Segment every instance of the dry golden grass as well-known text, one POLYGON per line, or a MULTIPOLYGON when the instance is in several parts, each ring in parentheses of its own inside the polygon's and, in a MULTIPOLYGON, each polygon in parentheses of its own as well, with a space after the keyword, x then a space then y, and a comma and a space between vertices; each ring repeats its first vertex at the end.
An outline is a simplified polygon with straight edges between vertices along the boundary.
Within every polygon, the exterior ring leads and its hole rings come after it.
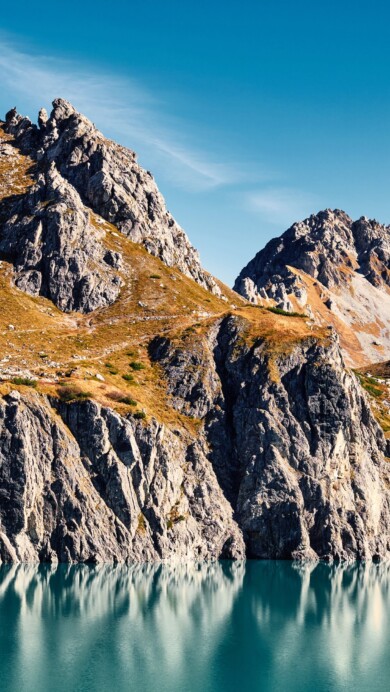
MULTIPOLYGON (((289 351, 303 338, 323 339, 327 337, 326 329, 316 328, 307 320, 279 315, 251 305, 220 282, 225 301, 213 295, 175 268, 169 268, 139 245, 126 238, 113 226, 91 211, 90 222, 107 248, 120 252, 123 258, 123 269, 120 273, 123 283, 119 298, 113 305, 97 310, 92 314, 64 314, 45 298, 32 298, 16 288, 12 282, 12 266, 3 261, 0 268, 0 351, 7 360, 0 362, 1 371, 19 369, 28 373, 38 381, 37 391, 57 396, 59 386, 74 386, 103 404, 108 405, 122 413, 145 412, 170 425, 180 425, 193 433, 200 423, 179 414, 171 406, 164 379, 158 366, 150 362, 148 355, 148 343, 157 334, 180 340, 192 334, 202 336, 216 320, 229 315, 236 315, 242 323, 242 344, 253 345, 258 338, 264 340, 275 357, 289 351), (136 407, 121 403, 118 399, 127 397, 136 400, 136 407), (134 361, 141 363, 143 368, 135 371, 129 364, 134 361), (104 376, 104 381, 96 380, 96 375, 104 376)), ((30 168, 32 161, 21 157, 19 171, 21 188, 31 185, 30 168)), ((4 185, 10 181, 11 171, 2 170, 4 185)), ((2 391, 9 390, 10 384, 3 382, 2 391)), ((0 137, 8 139, 0 127, 0 137)))
MULTIPOLYGON (((11 162, 8 156, 0 156, 0 200, 10 196, 20 194, 26 191, 34 182, 31 173, 35 165, 32 159, 23 155, 15 147, 11 162)), ((1 121, 0 124, 0 144, 8 143, 12 146, 13 137, 5 133, 1 121)))

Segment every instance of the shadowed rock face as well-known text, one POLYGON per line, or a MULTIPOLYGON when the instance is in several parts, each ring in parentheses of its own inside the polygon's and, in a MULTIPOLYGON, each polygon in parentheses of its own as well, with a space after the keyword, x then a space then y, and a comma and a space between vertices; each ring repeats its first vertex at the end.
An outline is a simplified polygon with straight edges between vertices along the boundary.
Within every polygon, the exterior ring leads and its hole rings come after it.
POLYGON ((390 515, 389 470, 383 456, 387 448, 383 434, 373 418, 367 401, 354 375, 345 372, 336 336, 331 337, 327 345, 320 346, 310 339, 295 348, 291 353, 272 362, 261 342, 250 348, 240 348, 240 325, 233 317, 222 322, 218 331, 210 334, 209 341, 187 350, 175 347, 166 339, 156 339, 151 345, 151 355, 163 364, 174 407, 188 415, 201 416, 205 423, 205 437, 210 447, 209 456, 221 486, 234 507, 236 519, 244 534, 249 556, 259 558, 338 559, 343 560, 376 558, 390 554, 389 527, 390 515))
MULTIPOLYGON (((6 115, 5 131, 13 135, 22 152, 38 162, 38 170, 54 170, 59 182, 62 177, 62 187, 77 195, 80 214, 84 205, 115 226, 134 242, 141 243, 153 255, 158 257, 169 266, 176 267, 207 289, 219 295, 220 289, 210 275, 202 269, 197 252, 190 243, 185 233, 167 210, 163 199, 150 173, 140 167, 133 152, 105 138, 88 119, 76 111, 71 104, 62 99, 55 99, 50 117, 41 109, 39 116, 39 128, 13 110, 6 115)), ((111 303, 111 298, 107 296, 106 304, 111 303)), ((85 311, 94 309, 90 304, 85 311)), ((57 232, 63 234, 63 229, 59 228, 57 232)))
POLYGON ((330 323, 343 335, 342 345, 349 364, 360 365, 390 357, 390 228, 363 217, 356 222, 339 210, 326 210, 292 226, 281 236, 270 241, 244 268, 236 280, 234 289, 253 303, 260 303, 272 300, 276 306, 288 311, 303 310, 319 322, 330 323))

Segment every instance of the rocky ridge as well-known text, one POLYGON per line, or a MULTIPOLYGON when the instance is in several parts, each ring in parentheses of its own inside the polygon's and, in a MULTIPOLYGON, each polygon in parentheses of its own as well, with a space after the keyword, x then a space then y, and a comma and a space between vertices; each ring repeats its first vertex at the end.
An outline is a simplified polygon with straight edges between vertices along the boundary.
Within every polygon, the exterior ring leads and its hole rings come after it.
MULTIPOLYGON (((212 277, 202 269, 197 252, 190 243, 186 235, 167 210, 163 198, 150 173, 141 168, 137 162, 135 153, 105 138, 87 118, 76 111, 70 103, 62 99, 56 99, 49 118, 43 108, 39 113, 38 126, 12 109, 7 113, 3 131, 12 138, 12 144, 37 164, 30 169, 34 185, 28 198, 17 199, 7 197, 0 207, 0 215, 8 220, 9 232, 4 235, 1 248, 4 257, 15 260, 16 284, 33 295, 40 294, 51 298, 60 309, 87 311, 112 303, 117 298, 121 281, 115 272, 121 260, 105 252, 104 244, 88 218, 91 211, 114 226, 133 242, 140 243, 152 254, 171 267, 176 267, 215 294, 221 295, 221 290, 212 277), (16 259, 13 245, 9 237, 25 236, 25 247, 19 251, 16 259), (41 243, 46 243, 45 258, 54 255, 50 270, 41 266, 41 243), (105 285, 99 286, 90 264, 98 264, 98 274, 108 273, 105 285), (63 210, 71 219, 54 213, 53 204, 64 204, 63 210), (56 274, 57 291, 52 291, 50 274, 56 274), (65 262, 58 261, 58 251, 65 262), (60 237, 63 248, 58 248, 60 237), (88 242, 95 236, 96 242, 88 242)), ((2 156, 14 156, 11 146, 7 142, 2 148, 2 156)))
POLYGON ((50 118, 41 111, 38 128, 12 111, 0 131, 0 243, 3 259, 0 265, 0 348, 5 355, 0 361, 0 561, 137 562, 160 560, 205 560, 243 557, 333 561, 388 558, 390 551, 390 512, 389 441, 374 416, 363 381, 346 369, 336 331, 318 321, 251 305, 223 287, 229 305, 198 275, 165 257, 166 231, 161 215, 153 234, 154 249, 147 246, 141 211, 145 190, 130 193, 138 203, 140 237, 121 215, 119 198, 127 215, 128 188, 136 166, 128 151, 119 165, 121 148, 106 140, 66 102, 57 100, 50 118), (106 199, 107 177, 113 194, 106 199))
POLYGON ((333 325, 340 334, 342 346, 348 363, 352 365, 362 365, 390 357, 390 228, 363 217, 356 221, 340 210, 325 210, 301 222, 296 223, 281 236, 270 241, 248 264, 241 272, 235 283, 234 289, 253 303, 273 304, 286 311, 304 311, 320 323, 333 325))

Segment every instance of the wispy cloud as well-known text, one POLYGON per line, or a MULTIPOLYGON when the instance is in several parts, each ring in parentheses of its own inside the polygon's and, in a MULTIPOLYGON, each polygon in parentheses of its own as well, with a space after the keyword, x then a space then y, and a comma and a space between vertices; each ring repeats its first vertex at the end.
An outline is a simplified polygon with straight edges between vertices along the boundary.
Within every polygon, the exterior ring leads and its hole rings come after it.
POLYGON ((198 191, 236 184, 245 181, 246 174, 236 163, 224 161, 194 146, 186 132, 185 123, 176 120, 167 112, 165 104, 145 89, 135 80, 128 78, 120 78, 105 72, 96 73, 96 69, 70 61, 27 52, 3 36, 0 40, 0 76, 2 87, 10 97, 19 95, 27 106, 37 108, 37 97, 40 105, 49 105, 53 98, 61 96, 67 99, 94 121, 98 127, 138 151, 150 167, 157 166, 175 184, 191 190, 198 191))
POLYGON ((318 200, 316 196, 293 188, 285 187, 264 187, 266 188, 250 193, 247 197, 247 202, 251 210, 257 213, 269 223, 281 225, 289 225, 306 217, 311 214, 318 204, 318 200))

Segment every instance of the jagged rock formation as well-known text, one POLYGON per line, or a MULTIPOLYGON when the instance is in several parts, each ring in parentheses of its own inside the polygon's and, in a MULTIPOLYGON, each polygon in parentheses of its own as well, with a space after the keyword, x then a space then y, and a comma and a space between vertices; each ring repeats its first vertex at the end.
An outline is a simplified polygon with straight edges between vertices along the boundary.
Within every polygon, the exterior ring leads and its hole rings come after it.
POLYGON ((59 416, 54 413, 47 399, 34 394, 22 398, 18 392, 12 392, 2 400, 0 408, 0 556, 2 561, 144 561, 169 558, 198 559, 235 558, 244 557, 244 545, 241 533, 232 518, 232 509, 223 496, 211 467, 205 458, 201 444, 178 437, 154 420, 148 426, 131 419, 125 419, 93 402, 58 406, 59 416))
POLYGON ((0 351, 0 561, 141 561, 256 557, 335 560, 380 559, 390 557, 390 491, 389 442, 382 431, 387 429, 385 384, 374 393, 383 408, 372 409, 359 381, 373 387, 367 377, 346 372, 336 333, 322 315, 332 294, 339 302, 356 289, 359 278, 382 296, 389 295, 387 229, 366 221, 353 224, 344 214, 327 212, 291 229, 284 238, 269 246, 239 286, 253 299, 295 308, 310 306, 315 319, 281 315, 248 304, 225 287, 221 298, 215 282, 202 270, 190 242, 169 215, 151 177, 139 168, 132 153, 107 140, 67 102, 57 99, 50 117, 41 110, 38 127, 12 110, 0 128, 0 351), (313 301, 315 283, 325 295, 313 301), (254 282, 256 271, 269 278, 254 282))
POLYGON ((320 322, 333 324, 340 334, 343 348, 349 364, 361 365, 390 357, 390 228, 363 217, 355 222, 343 212, 338 210, 327 210, 295 224, 280 237, 270 241, 241 272, 235 283, 234 289, 253 303, 260 303, 270 300, 280 308, 290 311, 305 310, 320 322))
POLYGON ((15 286, 33 296, 42 295, 53 301, 61 310, 87 312, 114 302, 118 296, 122 282, 118 270, 121 266, 121 255, 107 249, 101 241, 105 233, 91 222, 91 215, 83 205, 77 192, 58 172, 52 163, 44 172, 38 174, 36 183, 10 203, 5 202, 0 209, 0 224, 3 220, 0 238, 0 254, 13 262, 15 273, 15 286))
POLYGON ((87 118, 76 111, 70 103, 62 99, 55 99, 50 118, 42 108, 39 115, 38 127, 27 118, 19 115, 14 108, 6 114, 5 132, 12 135, 16 144, 21 148, 22 152, 38 162, 38 171, 56 170, 56 175, 63 178, 63 186, 76 192, 84 204, 107 221, 114 224, 126 236, 135 242, 142 243, 147 250, 169 266, 176 267, 209 290, 220 296, 220 289, 212 277, 202 269, 197 252, 190 243, 185 233, 167 210, 162 196, 157 187, 151 174, 138 166, 135 153, 105 138, 87 118))
POLYGON ((205 435, 211 448, 210 457, 221 485, 234 507, 237 520, 244 533, 249 555, 258 558, 284 558, 363 559, 388 555, 390 548, 389 522, 390 518, 389 468, 383 458, 388 446, 382 432, 370 413, 369 405, 354 375, 345 372, 335 333, 322 344, 309 338, 285 355, 276 358, 268 352, 264 341, 260 340, 251 348, 240 345, 243 326, 235 317, 225 319, 209 337, 207 342, 178 349, 166 339, 156 339, 151 345, 151 354, 163 364, 174 406, 188 415, 201 416, 205 422, 205 435))

